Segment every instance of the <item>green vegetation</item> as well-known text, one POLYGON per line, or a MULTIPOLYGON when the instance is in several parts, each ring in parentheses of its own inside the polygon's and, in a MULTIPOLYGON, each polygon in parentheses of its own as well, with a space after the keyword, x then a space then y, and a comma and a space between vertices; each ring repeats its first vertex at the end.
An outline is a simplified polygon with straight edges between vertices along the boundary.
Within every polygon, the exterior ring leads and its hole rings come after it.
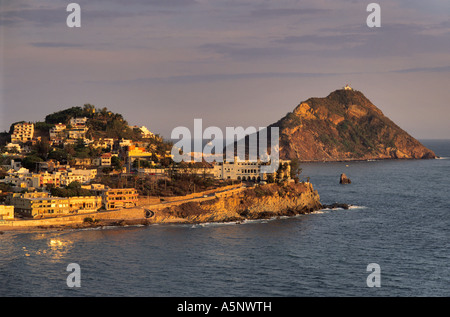
POLYGON ((94 219, 91 217, 85 217, 83 220, 84 223, 93 224, 98 223, 99 221, 98 219, 94 219))
POLYGON ((59 197, 70 197, 89 196, 93 196, 93 194, 91 191, 81 188, 81 184, 78 182, 73 182, 68 185, 68 186, 64 187, 54 188, 55 187, 50 188, 50 192, 52 196, 59 197))

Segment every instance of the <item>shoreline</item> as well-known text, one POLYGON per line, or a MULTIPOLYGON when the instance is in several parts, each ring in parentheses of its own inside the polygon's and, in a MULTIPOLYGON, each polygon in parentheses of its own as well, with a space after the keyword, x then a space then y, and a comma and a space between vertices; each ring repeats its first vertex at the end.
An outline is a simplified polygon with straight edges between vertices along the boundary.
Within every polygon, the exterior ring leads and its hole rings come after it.
POLYGON ((352 158, 346 159, 341 159, 319 160, 299 160, 299 163, 332 163, 359 162, 366 162, 387 161, 409 161, 426 160, 430 160, 441 159, 441 157, 436 155, 436 157, 430 158, 378 158, 350 159, 352 158))

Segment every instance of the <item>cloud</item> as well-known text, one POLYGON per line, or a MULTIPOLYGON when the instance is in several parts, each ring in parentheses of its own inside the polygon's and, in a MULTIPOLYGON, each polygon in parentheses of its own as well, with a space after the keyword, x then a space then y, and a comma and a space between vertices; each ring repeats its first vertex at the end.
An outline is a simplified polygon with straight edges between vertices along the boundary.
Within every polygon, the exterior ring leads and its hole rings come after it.
POLYGON ((31 46, 41 48, 68 48, 81 47, 84 45, 73 43, 53 42, 33 42, 35 43, 30 43, 31 46))
POLYGON ((321 14, 331 12, 327 9, 305 8, 264 8, 262 9, 258 9, 251 11, 251 15, 255 17, 268 18, 276 18, 290 16, 303 16, 308 15, 308 16, 321 14))
POLYGON ((360 74, 357 72, 340 73, 324 72, 317 72, 313 73, 305 72, 255 72, 241 73, 235 72, 237 73, 222 73, 200 74, 185 75, 162 77, 151 77, 131 79, 127 80, 101 81, 88 81, 87 84, 107 84, 124 86, 122 85, 130 85, 134 86, 138 85, 157 84, 188 84, 201 82, 208 83, 223 81, 229 81, 245 79, 283 78, 314 78, 334 76, 351 75, 360 74))
POLYGON ((407 73, 426 72, 450 72, 450 66, 444 66, 440 67, 428 67, 416 68, 412 68, 397 70, 391 72, 398 73, 407 73))
POLYGON ((66 13, 66 6, 59 8, 32 8, 5 10, 0 11, 0 25, 3 26, 14 25, 28 22, 34 25, 41 26, 52 26, 58 23, 65 25, 67 16, 66 13))

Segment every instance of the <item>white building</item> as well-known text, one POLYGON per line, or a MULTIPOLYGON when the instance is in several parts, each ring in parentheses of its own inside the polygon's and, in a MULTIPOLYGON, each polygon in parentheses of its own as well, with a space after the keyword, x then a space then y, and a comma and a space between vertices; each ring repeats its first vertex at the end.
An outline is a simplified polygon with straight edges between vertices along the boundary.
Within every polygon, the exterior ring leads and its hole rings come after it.
POLYGON ((353 89, 347 84, 344 88, 344 90, 348 90, 352 91, 353 89))
MULTIPOLYGON (((247 161, 239 160, 236 156, 234 160, 235 161, 231 162, 215 163, 213 170, 214 177, 221 179, 225 179, 248 181, 253 181, 258 182, 267 180, 267 176, 271 174, 275 180, 277 176, 277 172, 272 173, 266 173, 262 171, 262 166, 267 165, 267 163, 262 163, 260 160, 256 161, 247 161)), ((280 160, 280 164, 286 164, 286 167, 284 171, 279 173, 283 173, 283 175, 279 175, 281 179, 286 176, 288 179, 290 176, 290 161, 280 160)))
POLYGON ((86 125, 88 119, 85 117, 81 118, 71 118, 70 120, 70 124, 72 127, 73 128, 84 128, 86 125))
POLYGON ((63 133, 65 129, 66 131, 66 125, 61 123, 59 123, 52 127, 49 132, 50 138, 51 140, 55 140, 63 137, 64 136, 63 133))

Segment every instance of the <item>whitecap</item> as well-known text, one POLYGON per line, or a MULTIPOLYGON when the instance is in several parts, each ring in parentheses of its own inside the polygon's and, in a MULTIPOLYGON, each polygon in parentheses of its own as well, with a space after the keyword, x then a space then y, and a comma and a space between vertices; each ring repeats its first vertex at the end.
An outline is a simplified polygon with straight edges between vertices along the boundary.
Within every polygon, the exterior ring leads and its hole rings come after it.
POLYGON ((365 206, 351 205, 350 204, 349 209, 366 209, 367 207, 365 206))

